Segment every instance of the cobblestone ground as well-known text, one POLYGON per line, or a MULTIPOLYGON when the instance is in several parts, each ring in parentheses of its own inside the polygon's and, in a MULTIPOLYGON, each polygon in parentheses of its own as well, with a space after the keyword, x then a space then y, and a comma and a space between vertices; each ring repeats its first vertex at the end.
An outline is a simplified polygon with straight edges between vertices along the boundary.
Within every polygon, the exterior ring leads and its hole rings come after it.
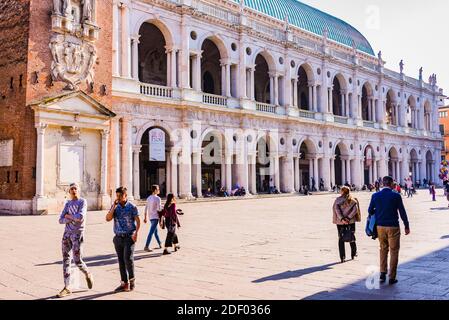
MULTIPOLYGON (((181 206, 186 214, 181 219, 182 227, 179 232, 181 251, 168 256, 162 256, 160 249, 150 253, 142 251, 149 226, 144 224, 135 253, 137 286, 133 293, 112 294, 120 279, 112 241, 112 224, 104 222, 104 212, 89 212, 84 250, 85 260, 95 276, 94 290, 88 290, 82 277, 79 290, 66 299, 449 299, 449 209, 440 189, 437 202, 432 202, 428 193, 424 189, 412 199, 404 199, 411 223, 412 235, 402 238, 398 284, 394 287, 385 286, 370 290, 366 285, 371 269, 378 270, 378 244, 364 235, 364 223, 358 225, 357 233, 359 256, 355 261, 339 264, 336 227, 331 224, 331 208, 335 195, 326 195, 202 203, 186 203, 181 206)), ((30 216, 22 217, 0 216, 0 299, 52 299, 63 286, 60 243, 63 227, 57 223, 58 216, 30 216)), ((362 193, 356 195, 360 200, 365 218, 370 194, 362 193)))

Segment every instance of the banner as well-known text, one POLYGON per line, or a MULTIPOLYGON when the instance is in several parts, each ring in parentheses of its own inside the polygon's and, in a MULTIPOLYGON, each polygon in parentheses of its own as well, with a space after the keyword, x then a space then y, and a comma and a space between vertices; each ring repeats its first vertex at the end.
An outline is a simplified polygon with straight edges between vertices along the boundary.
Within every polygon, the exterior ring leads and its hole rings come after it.
POLYGON ((149 157, 150 161, 159 161, 164 162, 166 161, 165 146, 165 133, 162 129, 155 128, 149 131, 149 157))

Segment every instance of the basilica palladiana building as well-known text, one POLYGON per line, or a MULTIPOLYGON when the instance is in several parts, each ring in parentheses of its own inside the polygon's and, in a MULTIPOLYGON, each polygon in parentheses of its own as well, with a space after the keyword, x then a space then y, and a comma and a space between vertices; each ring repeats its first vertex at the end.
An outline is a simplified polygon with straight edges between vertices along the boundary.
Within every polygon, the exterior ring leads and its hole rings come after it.
MULTIPOLYGON (((204 192, 217 192, 222 186, 226 191, 242 185, 252 195, 264 193, 274 186, 283 193, 294 193, 322 182, 326 191, 336 185, 353 184, 359 189, 385 175, 392 175, 399 183, 411 176, 414 181, 439 181, 438 176, 441 142, 438 123, 438 109, 443 91, 437 86, 435 76, 424 79, 422 70, 407 70, 401 60, 390 64, 399 65, 400 72, 389 70, 380 51, 375 52, 367 39, 349 23, 295 0, 114 0, 110 9, 98 10, 101 1, 88 1, 93 7, 63 12, 69 2, 76 9, 79 1, 67 0, 58 2, 58 9, 51 5, 52 25, 48 27, 54 35, 46 49, 54 83, 64 85, 59 92, 50 92, 57 100, 38 97, 27 104, 35 111, 34 125, 37 129, 36 191, 32 198, 33 211, 59 209, 64 197, 64 184, 46 182, 46 171, 55 172, 55 180, 68 183, 69 177, 83 184, 90 183, 91 208, 107 208, 117 186, 126 185, 133 199, 146 199, 152 184, 160 184, 163 195, 170 192, 182 198, 202 197, 204 192), (62 57, 69 46, 58 47, 67 33, 83 39, 79 56, 73 51, 73 72, 66 74, 62 57), (78 114, 82 126, 72 125, 55 113, 48 115, 48 107, 78 114), (50 133, 60 144, 54 156, 47 156, 51 149, 45 146, 46 136, 52 126, 64 129, 50 133), (77 176, 68 168, 61 171, 60 158, 75 161, 82 158, 84 162, 77 176), (65 139, 83 146, 77 149, 64 143, 65 139), (95 53, 101 60, 84 58, 95 53), (75 71, 80 74, 79 79, 71 78, 75 71), (85 63, 76 69, 81 57, 85 63), (80 35, 73 31, 79 25, 80 35), (104 85, 99 86, 98 75, 104 85)), ((413 52, 404 53, 405 61, 413 52)))

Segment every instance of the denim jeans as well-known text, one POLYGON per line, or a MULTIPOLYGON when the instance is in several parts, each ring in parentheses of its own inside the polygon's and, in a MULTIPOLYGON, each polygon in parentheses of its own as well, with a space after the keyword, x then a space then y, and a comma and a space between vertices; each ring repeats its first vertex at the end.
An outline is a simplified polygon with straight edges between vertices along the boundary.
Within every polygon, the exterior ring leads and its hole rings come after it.
POLYGON ((134 250, 135 244, 130 235, 126 235, 122 236, 116 235, 113 240, 113 241, 118 258, 121 280, 126 283, 131 279, 134 279, 134 250))
POLYGON ((160 246, 161 246, 161 242, 158 233, 158 226, 159 220, 157 219, 151 219, 150 222, 151 224, 145 247, 149 247, 153 235, 153 233, 159 245, 160 246))

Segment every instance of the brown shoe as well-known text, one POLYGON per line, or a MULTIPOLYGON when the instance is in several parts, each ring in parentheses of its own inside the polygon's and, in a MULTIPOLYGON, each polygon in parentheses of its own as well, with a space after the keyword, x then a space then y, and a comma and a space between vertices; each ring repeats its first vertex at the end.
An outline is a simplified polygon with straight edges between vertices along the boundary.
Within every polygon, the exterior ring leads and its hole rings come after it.
POLYGON ((133 291, 135 288, 135 279, 130 279, 129 287, 130 291, 133 291))
POLYGON ((129 284, 128 282, 122 282, 120 286, 115 289, 114 292, 118 293, 119 292, 128 292, 130 291, 129 284))
POLYGON ((72 294, 71 290, 65 287, 65 288, 62 289, 57 295, 58 298, 62 298, 72 294))
POLYGON ((88 274, 86 277, 86 280, 88 288, 91 289, 93 288, 93 278, 92 274, 88 274))

